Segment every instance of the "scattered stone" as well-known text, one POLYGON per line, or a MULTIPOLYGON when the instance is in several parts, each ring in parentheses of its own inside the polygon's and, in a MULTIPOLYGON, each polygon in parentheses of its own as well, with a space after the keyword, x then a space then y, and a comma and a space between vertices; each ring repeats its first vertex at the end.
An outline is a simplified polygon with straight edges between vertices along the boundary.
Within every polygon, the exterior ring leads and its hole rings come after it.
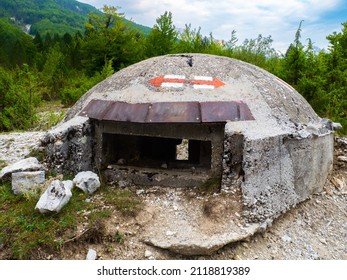
POLYGON ((119 182, 118 180, 118 185, 120 188, 124 188, 129 185, 129 182, 128 182, 124 180, 120 180, 119 182))
POLYGON ((30 157, 19 161, 8 166, 4 168, 0 171, 0 179, 4 179, 6 177, 10 174, 15 172, 26 171, 33 171, 44 170, 44 168, 42 164, 35 158, 34 157, 30 157))
POLYGON ((319 240, 322 244, 327 245, 327 242, 325 238, 319 238, 319 240))
POLYGON ((70 199, 72 195, 71 191, 73 184, 71 180, 65 181, 54 180, 46 190, 40 198, 36 205, 35 209, 38 209, 41 213, 58 212, 67 204, 70 199))
POLYGON ((281 237, 282 241, 287 242, 291 242, 292 238, 287 234, 286 234, 281 237))
POLYGON ((347 162, 347 156, 338 156, 337 158, 338 160, 343 162, 347 162))
POLYGON ((100 183, 98 175, 90 171, 85 171, 83 172, 79 172, 75 177, 73 180, 73 182, 75 185, 86 193, 91 194, 95 192, 100 186, 100 183))
POLYGON ((93 249, 89 249, 86 257, 86 260, 96 260, 97 256, 97 252, 93 249))
POLYGON ((151 251, 150 250, 146 250, 145 253, 145 257, 148 258, 152 257, 153 255, 151 251))
POLYGON ((345 188, 346 184, 344 181, 339 179, 339 178, 334 177, 333 176, 331 180, 333 184, 337 189, 341 189, 345 188))
POLYGON ((136 190, 136 194, 139 195, 143 194, 145 191, 142 189, 138 190, 136 190))
POLYGON ((36 171, 32 172, 20 172, 12 173, 12 189, 14 194, 22 194, 27 192, 32 191, 43 186, 45 182, 45 172, 43 171, 36 171))

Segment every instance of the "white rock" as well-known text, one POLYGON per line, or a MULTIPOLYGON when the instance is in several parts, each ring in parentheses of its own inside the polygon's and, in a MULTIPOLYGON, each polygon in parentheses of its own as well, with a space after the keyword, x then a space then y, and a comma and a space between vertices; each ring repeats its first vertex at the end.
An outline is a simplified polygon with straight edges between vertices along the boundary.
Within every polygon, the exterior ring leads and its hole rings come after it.
POLYGON ((282 241, 287 242, 291 242, 292 238, 287 234, 286 234, 281 237, 282 241))
POLYGON ((86 193, 91 194, 95 192, 100 186, 100 183, 98 175, 90 171, 85 171, 83 172, 79 172, 75 177, 73 180, 73 182, 75 185, 86 193))
POLYGON ((145 257, 148 258, 152 257, 153 254, 152 253, 150 250, 146 250, 145 253, 145 257))
POLYGON ((338 160, 343 162, 347 162, 347 156, 338 156, 338 160))
POLYGON ((1 179, 5 176, 11 173, 23 171, 32 171, 43 170, 44 168, 42 164, 35 158, 34 157, 30 157, 19 161, 8 166, 4 168, 0 171, 0 179, 1 179))
POLYGON ((45 182, 45 172, 43 171, 35 171, 33 172, 20 172, 12 173, 12 189, 14 194, 21 194, 34 190, 43 186, 45 182))
POLYGON ((65 181, 54 180, 51 184, 42 195, 36 205, 35 209, 38 209, 42 213, 54 212, 58 212, 67 204, 70 199, 72 195, 71 191, 73 184, 71 180, 65 181))
POLYGON ((96 260, 97 256, 97 252, 93 249, 89 249, 86 257, 86 260, 96 260))

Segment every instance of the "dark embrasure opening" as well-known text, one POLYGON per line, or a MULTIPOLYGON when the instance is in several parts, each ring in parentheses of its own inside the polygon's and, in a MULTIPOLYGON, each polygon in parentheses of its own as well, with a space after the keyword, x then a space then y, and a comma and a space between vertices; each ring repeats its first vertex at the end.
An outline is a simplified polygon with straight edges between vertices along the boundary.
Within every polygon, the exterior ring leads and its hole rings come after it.
POLYGON ((174 169, 188 169, 192 168, 211 169, 211 160, 212 146, 211 141, 205 141, 189 139, 182 139, 158 137, 132 135, 103 133, 103 155, 106 165, 118 164, 130 166, 156 168, 162 168, 162 167, 174 169))

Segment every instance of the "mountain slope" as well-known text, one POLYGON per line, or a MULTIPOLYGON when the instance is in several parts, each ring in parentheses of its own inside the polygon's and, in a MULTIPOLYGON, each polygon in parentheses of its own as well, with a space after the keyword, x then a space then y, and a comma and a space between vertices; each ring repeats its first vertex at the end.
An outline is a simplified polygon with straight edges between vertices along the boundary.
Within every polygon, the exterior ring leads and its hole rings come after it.
MULTIPOLYGON (((32 35, 37 33, 46 34, 47 32, 60 34, 69 33, 73 33, 84 30, 84 25, 88 18, 87 16, 90 12, 97 13, 101 12, 94 7, 74 0, 0 0, 0 17, 11 18, 13 22, 25 28, 28 33, 32 35)), ((139 25, 135 24, 132 25, 146 34, 151 28, 139 25)))

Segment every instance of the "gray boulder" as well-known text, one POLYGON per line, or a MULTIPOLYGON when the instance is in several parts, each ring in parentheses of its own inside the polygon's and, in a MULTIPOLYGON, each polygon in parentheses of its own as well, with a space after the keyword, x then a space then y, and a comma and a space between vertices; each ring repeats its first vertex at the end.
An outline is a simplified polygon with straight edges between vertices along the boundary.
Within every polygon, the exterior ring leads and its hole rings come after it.
POLYGON ((12 173, 12 189, 14 194, 22 194, 27 192, 32 191, 43 186, 45 182, 45 172, 43 171, 36 171, 32 172, 18 172, 12 173))
POLYGON ((59 212, 69 201, 72 195, 71 191, 73 184, 71 180, 64 181, 54 180, 42 195, 36 205, 35 209, 39 209, 40 213, 59 212))
POLYGON ((98 175, 90 171, 85 171, 83 172, 79 172, 75 177, 73 180, 73 182, 75 185, 86 193, 91 194, 95 192, 100 186, 100 181, 98 175))
POLYGON ((33 171, 44 170, 44 168, 42 164, 35 158, 34 157, 30 157, 19 161, 8 166, 4 168, 0 171, 0 180, 5 178, 6 176, 11 174, 11 173, 23 171, 33 171))

